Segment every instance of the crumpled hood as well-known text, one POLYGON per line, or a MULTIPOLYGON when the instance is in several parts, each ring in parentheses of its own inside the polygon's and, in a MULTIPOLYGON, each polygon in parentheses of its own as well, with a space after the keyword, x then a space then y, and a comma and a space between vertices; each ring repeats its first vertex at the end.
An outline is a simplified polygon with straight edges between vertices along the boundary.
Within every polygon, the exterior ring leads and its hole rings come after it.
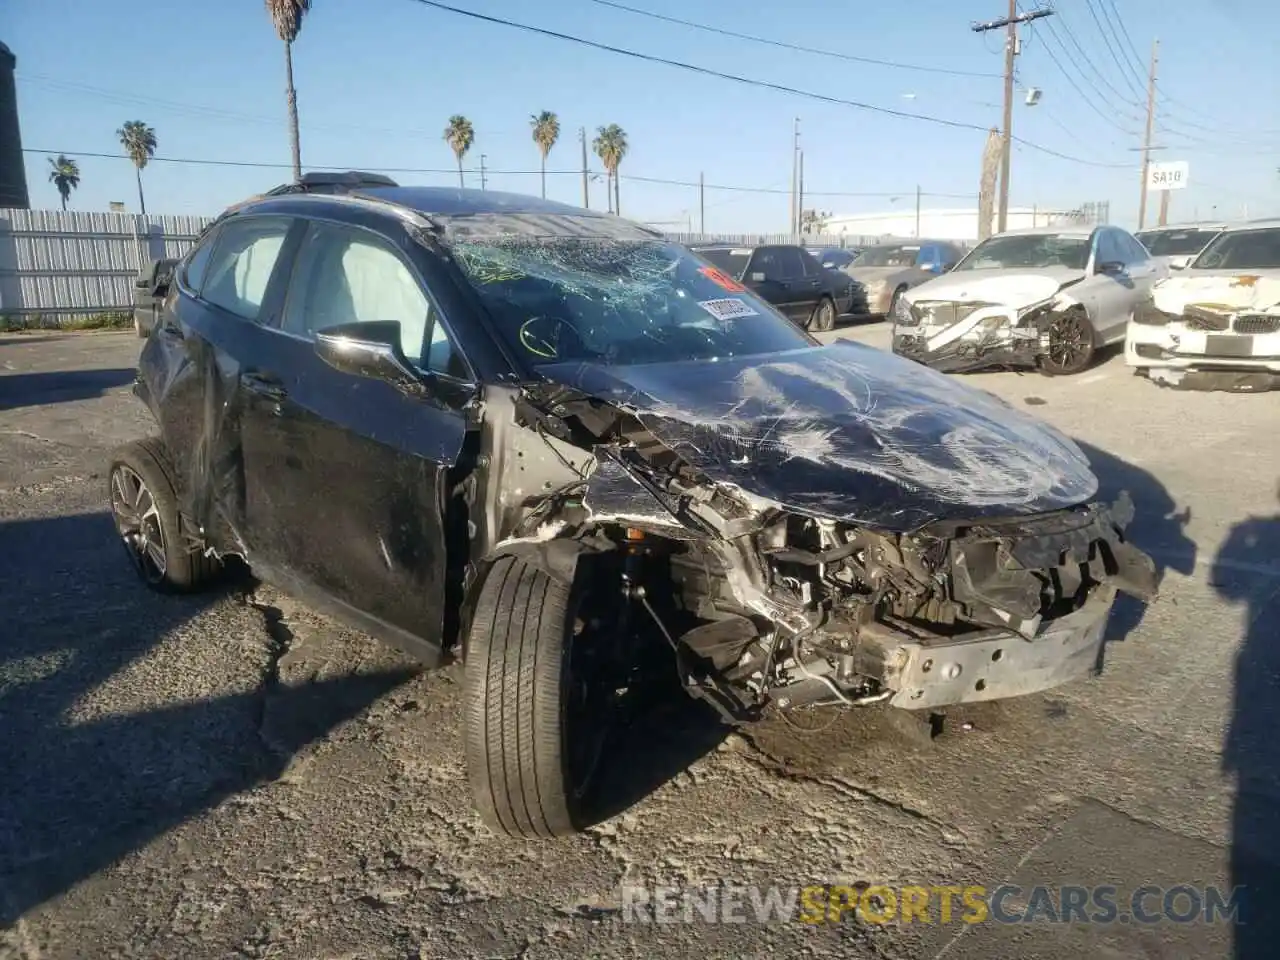
POLYGON ((929 281, 910 291, 907 296, 909 302, 916 303, 925 301, 976 302, 999 304, 1019 309, 1049 299, 1065 285, 1084 279, 1085 272, 1064 267, 1016 269, 967 270, 951 273, 929 281))
POLYGON ((653 434, 711 480, 727 483, 801 513, 905 532, 933 521, 1025 516, 1085 502, 1097 492, 1097 481, 1078 445, 1049 425, 991 395, 888 352, 841 340, 835 344, 762 357, 612 367, 586 363, 564 363, 541 368, 542 375, 634 413, 653 434))
POLYGON ((1223 307, 1232 312, 1249 311, 1264 313, 1280 313, 1280 270, 1261 270, 1225 274, 1190 271, 1167 278, 1153 287, 1152 294, 1156 307, 1170 313, 1182 313, 1188 305, 1196 304, 1209 307, 1223 307))

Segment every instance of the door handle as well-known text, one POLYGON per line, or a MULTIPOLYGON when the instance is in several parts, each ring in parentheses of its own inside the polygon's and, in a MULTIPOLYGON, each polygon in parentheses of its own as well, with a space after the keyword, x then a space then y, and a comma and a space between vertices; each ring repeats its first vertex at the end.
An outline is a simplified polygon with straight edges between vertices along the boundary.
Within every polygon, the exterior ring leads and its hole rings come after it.
POLYGON ((253 393, 273 401, 278 402, 285 400, 288 394, 283 385, 277 378, 255 373, 246 373, 241 375, 241 382, 247 390, 253 393))

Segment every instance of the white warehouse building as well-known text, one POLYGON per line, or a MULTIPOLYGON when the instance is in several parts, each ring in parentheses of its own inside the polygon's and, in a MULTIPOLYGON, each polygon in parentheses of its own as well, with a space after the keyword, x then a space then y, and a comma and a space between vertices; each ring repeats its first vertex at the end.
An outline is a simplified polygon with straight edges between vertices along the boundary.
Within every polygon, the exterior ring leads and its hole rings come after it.
MULTIPOLYGON (((922 238, 975 243, 979 236, 979 214, 977 208, 922 209, 918 212, 912 207, 894 212, 832 216, 823 231, 823 235, 834 236, 841 235, 904 238, 922 238)), ((1009 207, 1007 223, 1009 229, 1046 226, 1063 219, 1067 214, 1063 211, 1031 207, 1009 207)), ((996 227, 996 219, 993 215, 992 232, 996 227)))

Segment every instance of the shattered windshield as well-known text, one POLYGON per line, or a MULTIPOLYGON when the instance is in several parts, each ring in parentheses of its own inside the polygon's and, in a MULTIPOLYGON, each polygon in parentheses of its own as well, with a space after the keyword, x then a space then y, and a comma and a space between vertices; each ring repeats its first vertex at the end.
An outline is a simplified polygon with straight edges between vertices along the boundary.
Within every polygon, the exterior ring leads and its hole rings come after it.
POLYGON ((907 267, 914 266, 919 258, 920 246, 916 245, 899 245, 872 247, 861 253, 853 263, 853 267, 907 267))
POLYGON ((685 247, 665 240, 571 236, 540 237, 527 234, 465 240, 451 245, 456 260, 495 322, 500 334, 531 366, 573 360, 617 365, 713 359, 773 353, 812 346, 812 341, 723 270, 700 259, 685 247))
POLYGON ((1135 235, 1152 256, 1179 256, 1196 254, 1217 234, 1217 230, 1159 230, 1142 232, 1135 235))
POLYGON ((1232 231, 1220 234, 1205 248, 1190 266, 1195 269, 1236 270, 1247 269, 1280 269, 1280 228, 1232 231))
POLYGON ((1076 234, 1030 234, 992 237, 981 243, 956 266, 957 271, 968 270, 1065 267, 1075 270, 1085 270, 1090 250, 1089 237, 1076 234))

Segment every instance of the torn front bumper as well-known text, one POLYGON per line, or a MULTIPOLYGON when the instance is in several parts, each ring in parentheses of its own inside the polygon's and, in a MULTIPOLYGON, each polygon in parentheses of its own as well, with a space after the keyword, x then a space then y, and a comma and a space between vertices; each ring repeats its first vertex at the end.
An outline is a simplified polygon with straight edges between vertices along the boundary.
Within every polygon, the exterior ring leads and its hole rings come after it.
POLYGON ((960 372, 999 367, 1034 368, 1047 346, 1044 334, 1032 325, 1019 325, 1021 317, 1030 311, 995 305, 947 304, 927 304, 924 308, 901 301, 894 319, 893 352, 944 372, 960 372), (949 319, 961 313, 960 319, 949 319))
POLYGON ((1184 389, 1239 392, 1264 392, 1280 388, 1280 331, 1251 334, 1195 329, 1183 322, 1173 322, 1166 325, 1151 325, 1131 322, 1127 330, 1125 350, 1126 363, 1158 384, 1184 389))

